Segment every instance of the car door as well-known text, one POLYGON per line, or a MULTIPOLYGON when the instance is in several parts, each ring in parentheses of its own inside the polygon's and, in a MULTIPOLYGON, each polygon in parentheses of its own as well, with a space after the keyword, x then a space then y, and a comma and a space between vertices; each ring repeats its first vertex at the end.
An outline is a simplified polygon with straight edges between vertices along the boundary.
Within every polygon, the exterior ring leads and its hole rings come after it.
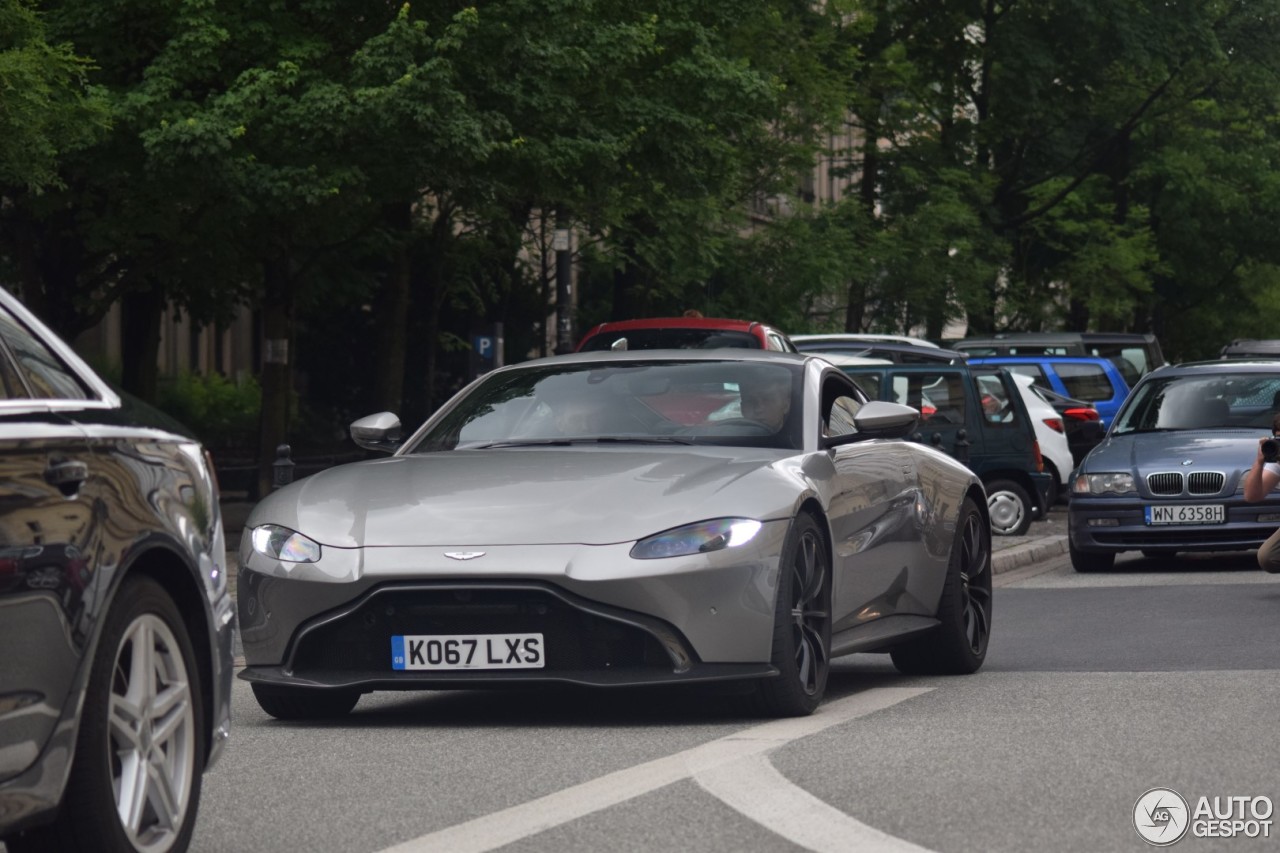
MULTIPOLYGON (((895 439, 873 439, 835 447, 831 452, 833 470, 828 497, 828 516, 833 538, 833 634, 888 616, 915 611, 916 598, 910 592, 912 567, 920 565, 919 536, 914 517, 917 500, 916 475, 906 443, 895 439)), ((868 399, 843 376, 832 371, 823 383, 821 429, 826 436, 843 435, 856 430, 852 418, 868 399)))
POLYGON ((0 766, 0 782, 19 773, 36 760, 63 712, 87 638, 79 618, 87 569, 84 560, 86 540, 93 525, 91 504, 80 495, 92 460, 86 436, 62 411, 68 402, 88 398, 89 390, 34 334, 0 304, 0 650, 0 766))

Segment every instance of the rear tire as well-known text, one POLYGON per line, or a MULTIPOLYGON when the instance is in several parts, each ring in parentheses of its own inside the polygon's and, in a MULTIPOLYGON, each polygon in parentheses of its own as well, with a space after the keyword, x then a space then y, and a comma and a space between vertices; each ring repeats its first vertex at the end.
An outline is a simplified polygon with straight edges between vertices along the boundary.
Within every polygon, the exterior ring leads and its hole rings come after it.
POLYGON ((297 688, 283 687, 253 683, 251 688, 257 702, 266 713, 279 720, 317 720, 344 717, 355 707, 361 695, 359 691, 297 688))
POLYGON ((195 825, 207 742, 200 675, 186 625, 168 592, 155 580, 139 574, 124 581, 108 614, 95 652, 79 724, 75 756, 64 797, 54 823, 5 839, 11 853, 49 850, 165 853, 187 849, 195 825))
POLYGON ((831 582, 830 559, 821 528, 813 516, 802 514, 795 519, 784 546, 778 576, 771 661, 781 674, 756 682, 756 702, 762 713, 775 717, 807 716, 817 708, 825 694, 830 667, 831 619, 831 582))
POLYGON ((1026 534, 1032 519, 1033 505, 1025 489, 1013 481, 1007 480, 994 480, 986 485, 988 509, 991 522, 991 532, 996 535, 1018 536, 1026 534))
POLYGON ((1113 568, 1116 554, 1112 552, 1092 552, 1078 550, 1073 543, 1069 543, 1069 552, 1072 565, 1075 571, 1079 573, 1093 573, 1107 571, 1113 568))
POLYGON ((967 497, 962 505, 937 615, 940 624, 925 635, 892 648, 890 653, 894 666, 903 674, 968 674, 977 671, 983 664, 989 643, 992 620, 992 583, 990 531, 976 503, 967 497))

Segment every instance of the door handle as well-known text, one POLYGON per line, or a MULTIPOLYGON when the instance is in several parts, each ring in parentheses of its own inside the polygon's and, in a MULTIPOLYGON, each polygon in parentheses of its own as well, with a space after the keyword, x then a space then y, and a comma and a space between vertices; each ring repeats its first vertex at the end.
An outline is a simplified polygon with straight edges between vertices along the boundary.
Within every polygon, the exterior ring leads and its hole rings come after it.
POLYGON ((50 484, 56 487, 66 496, 70 496, 77 492, 80 486, 88 478, 88 467, 86 463, 74 460, 55 460, 50 462, 44 471, 44 479, 50 484))

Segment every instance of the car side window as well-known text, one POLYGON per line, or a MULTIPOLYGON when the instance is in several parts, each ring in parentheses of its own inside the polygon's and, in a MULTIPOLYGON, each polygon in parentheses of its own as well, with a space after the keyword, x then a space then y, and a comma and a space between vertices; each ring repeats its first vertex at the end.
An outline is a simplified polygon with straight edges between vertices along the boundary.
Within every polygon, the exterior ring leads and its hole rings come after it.
POLYGON ((1115 394, 1113 387, 1102 367, 1095 364, 1081 364, 1060 362, 1053 365, 1063 383, 1068 395, 1085 401, 1092 402, 1112 399, 1115 394))
POLYGON ((89 396, 82 384, 51 350, 7 312, 0 310, 0 337, 17 362, 17 366, 35 398, 87 400, 89 396))
POLYGON ((854 422, 854 418, 867 401, 856 382, 852 383, 841 381, 832 375, 823 382, 821 400, 821 429, 823 437, 841 436, 854 434, 858 431, 854 422))

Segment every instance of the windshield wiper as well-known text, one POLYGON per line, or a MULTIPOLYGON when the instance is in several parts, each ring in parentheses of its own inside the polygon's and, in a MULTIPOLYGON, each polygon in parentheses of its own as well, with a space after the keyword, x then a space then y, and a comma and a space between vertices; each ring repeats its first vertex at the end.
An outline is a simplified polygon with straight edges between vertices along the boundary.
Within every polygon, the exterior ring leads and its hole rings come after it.
POLYGON ((625 443, 648 444, 676 444, 690 446, 696 444, 692 440, 680 437, 666 436, 634 436, 632 437, 600 437, 593 439, 585 439, 599 443, 625 443))
POLYGON ((529 439, 527 440, 514 440, 498 441, 474 445, 458 449, 465 449, 469 450, 534 446, 559 446, 564 447, 571 446, 572 441, 567 439, 529 439))

